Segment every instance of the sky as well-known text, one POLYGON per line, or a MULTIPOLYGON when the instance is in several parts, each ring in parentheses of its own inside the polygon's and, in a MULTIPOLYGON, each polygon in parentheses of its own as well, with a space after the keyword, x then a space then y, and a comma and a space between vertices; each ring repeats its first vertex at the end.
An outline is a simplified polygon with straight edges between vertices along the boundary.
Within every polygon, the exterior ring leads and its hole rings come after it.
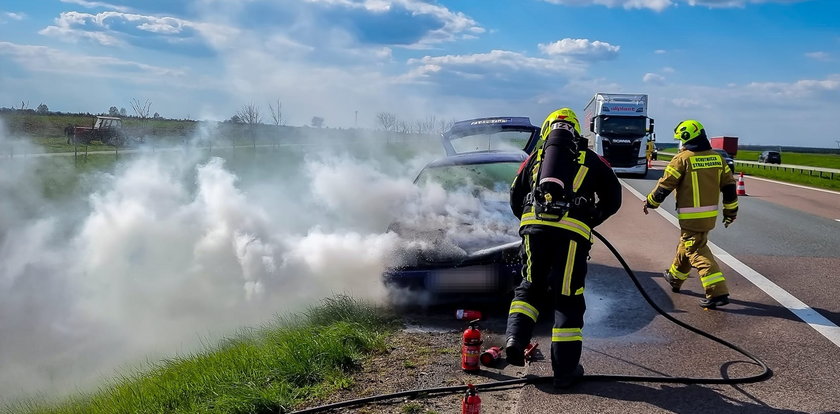
POLYGON ((0 4, 0 107, 36 107, 44 102, 51 111, 100 113, 115 105, 133 114, 131 102, 149 102, 151 111, 170 118, 225 121, 246 105, 257 106, 265 122, 271 123, 271 105, 280 101, 283 123, 292 126, 308 125, 316 115, 329 128, 377 128, 377 113, 389 112, 408 122, 430 118, 456 120, 487 116, 529 116, 535 125, 554 109, 568 107, 581 112, 595 92, 649 94, 649 115, 656 120, 659 141, 671 141, 673 127, 682 119, 698 119, 712 136, 739 136, 742 144, 840 148, 840 130, 835 126, 840 100, 840 0, 354 0, 199 0, 171 1, 3 0, 0 4))

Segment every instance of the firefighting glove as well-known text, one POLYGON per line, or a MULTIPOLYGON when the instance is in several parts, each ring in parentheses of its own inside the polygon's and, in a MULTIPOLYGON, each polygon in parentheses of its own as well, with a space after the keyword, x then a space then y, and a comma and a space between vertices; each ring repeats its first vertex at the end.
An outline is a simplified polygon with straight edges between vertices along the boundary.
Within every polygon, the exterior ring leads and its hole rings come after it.
POLYGON ((725 228, 728 228, 729 225, 733 223, 736 218, 737 214, 735 211, 732 211, 724 210, 723 215, 723 223, 725 228))

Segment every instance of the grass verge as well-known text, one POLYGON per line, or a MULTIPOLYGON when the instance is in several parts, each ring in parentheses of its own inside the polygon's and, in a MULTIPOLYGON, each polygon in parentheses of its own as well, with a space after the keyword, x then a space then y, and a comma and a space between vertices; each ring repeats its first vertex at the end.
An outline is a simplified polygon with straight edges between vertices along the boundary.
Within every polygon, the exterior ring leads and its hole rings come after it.
POLYGON ((365 304, 346 296, 339 296, 325 300, 321 306, 313 308, 303 314, 279 320, 273 325, 241 335, 202 353, 163 361, 145 371, 127 375, 91 394, 79 395, 62 402, 27 401, 11 412, 28 413, 90 413, 285 413, 307 400, 320 397, 352 383, 352 374, 366 355, 385 351, 385 337, 396 329, 395 316, 376 306, 365 304))

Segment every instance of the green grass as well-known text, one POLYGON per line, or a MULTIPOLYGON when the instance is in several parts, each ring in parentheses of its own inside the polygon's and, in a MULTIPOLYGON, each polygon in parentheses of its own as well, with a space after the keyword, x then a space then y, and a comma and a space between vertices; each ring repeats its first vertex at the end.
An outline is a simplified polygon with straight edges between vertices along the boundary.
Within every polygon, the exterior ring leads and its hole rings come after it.
MULTIPOLYGON (((785 164, 808 166, 826 168, 840 169, 840 154, 819 154, 805 153, 781 152, 782 162, 785 164)), ((757 161, 761 151, 749 151, 739 150, 736 159, 746 161, 757 161)))
POLYGON ((44 413, 64 414, 77 413, 286 413, 306 401, 319 398, 335 390, 352 385, 352 374, 367 355, 385 350, 384 338, 397 327, 397 320, 393 315, 376 306, 365 304, 345 296, 337 296, 303 314, 281 320, 272 325, 240 335, 202 353, 162 361, 142 372, 128 373, 94 393, 76 396, 63 402, 27 401, 12 412, 37 414, 44 413))

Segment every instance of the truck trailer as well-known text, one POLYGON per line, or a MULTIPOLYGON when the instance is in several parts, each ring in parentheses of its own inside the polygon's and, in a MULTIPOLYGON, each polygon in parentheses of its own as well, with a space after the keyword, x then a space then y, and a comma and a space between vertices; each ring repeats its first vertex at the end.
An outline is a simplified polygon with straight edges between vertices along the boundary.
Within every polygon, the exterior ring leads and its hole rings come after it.
POLYGON ((588 141, 591 149, 606 159, 616 173, 633 174, 643 176, 647 175, 647 142, 653 140, 654 120, 648 117, 648 96, 644 94, 620 94, 596 93, 584 109, 583 135, 588 141))
POLYGON ((738 147, 738 137, 730 136, 719 136, 710 138, 710 143, 713 148, 722 149, 726 151, 732 158, 736 158, 738 147))

